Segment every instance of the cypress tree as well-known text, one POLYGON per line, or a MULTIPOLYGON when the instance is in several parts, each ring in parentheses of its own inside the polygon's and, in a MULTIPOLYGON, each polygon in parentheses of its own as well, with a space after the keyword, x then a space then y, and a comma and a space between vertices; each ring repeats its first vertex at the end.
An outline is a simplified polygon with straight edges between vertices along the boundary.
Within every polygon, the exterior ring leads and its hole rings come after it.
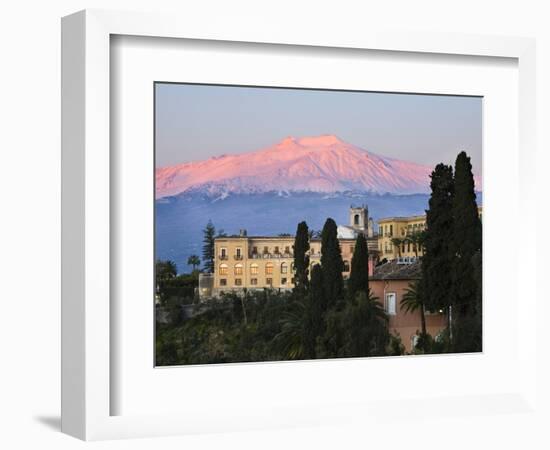
POLYGON ((214 273, 215 243, 215 228, 211 220, 209 220, 206 226, 203 230, 203 253, 202 253, 205 272, 210 273, 214 273))
POLYGON ((321 265, 323 273, 323 281, 325 292, 325 301, 327 309, 337 304, 343 297, 343 278, 342 274, 343 268, 343 263, 340 246, 337 237, 337 225, 333 219, 328 218, 325 223, 322 232, 321 255, 321 265))
POLYGON ((456 304, 456 312, 460 314, 468 314, 475 304, 476 288, 474 273, 473 259, 477 252, 481 250, 481 224, 478 213, 472 168, 469 158, 465 152, 461 152, 456 159, 454 184, 453 213, 454 222, 452 248, 454 256, 454 266, 453 270, 454 280, 453 300, 456 304))
POLYGON ((309 282, 308 280, 309 264, 309 257, 308 253, 310 248, 309 237, 309 230, 306 222, 304 221, 298 224, 295 238, 294 249, 294 292, 299 295, 303 296, 306 294, 309 282))
POLYGON ((426 223, 427 227, 424 244, 425 251, 422 261, 422 288, 425 293, 425 306, 429 310, 447 309, 451 304, 451 295, 453 283, 452 273, 453 267, 452 247, 453 225, 453 217, 452 212, 454 184, 452 167, 438 163, 431 175, 431 194, 429 202, 429 208, 426 212, 426 223))
POLYGON ((304 356, 309 359, 314 359, 316 356, 316 348, 317 338, 323 334, 324 327, 323 316, 324 295, 323 276, 321 266, 317 264, 312 269, 309 292, 306 299, 305 323, 304 328, 304 356))
POLYGON ((351 271, 348 283, 348 290, 349 296, 353 299, 359 291, 365 292, 367 295, 369 291, 368 264, 368 251, 367 240, 363 234, 359 234, 356 240, 354 251, 351 262, 351 271))
POLYGON ((453 350, 462 352, 481 351, 481 323, 481 259, 482 227, 478 214, 473 173, 470 159, 465 152, 461 152, 457 157, 455 165, 453 212, 454 223, 452 249, 454 257, 453 278, 453 325, 454 333, 452 345, 453 350))

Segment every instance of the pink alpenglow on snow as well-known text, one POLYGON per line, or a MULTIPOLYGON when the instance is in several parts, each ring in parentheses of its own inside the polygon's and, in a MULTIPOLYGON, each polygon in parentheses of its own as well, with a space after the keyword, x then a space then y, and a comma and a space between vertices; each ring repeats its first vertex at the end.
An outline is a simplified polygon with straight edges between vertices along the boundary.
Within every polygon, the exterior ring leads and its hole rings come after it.
MULTIPOLYGON (((156 169, 156 198, 160 198, 200 189, 212 194, 246 193, 298 191, 329 192, 357 191, 362 192, 401 194, 429 193, 430 176, 433 167, 381 156, 346 142, 333 135, 322 135, 302 138, 288 137, 271 147, 252 152, 214 157, 204 161, 190 162, 162 168, 156 169)), ((480 179, 476 178, 476 187, 480 189, 480 179)))

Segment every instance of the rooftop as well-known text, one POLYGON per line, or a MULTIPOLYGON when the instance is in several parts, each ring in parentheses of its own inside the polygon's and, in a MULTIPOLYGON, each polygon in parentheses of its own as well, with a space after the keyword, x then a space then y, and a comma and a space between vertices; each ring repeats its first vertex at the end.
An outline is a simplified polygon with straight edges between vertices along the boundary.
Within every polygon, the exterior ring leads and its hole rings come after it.
POLYGON ((398 221, 405 221, 424 220, 426 217, 425 213, 424 215, 406 216, 401 216, 389 217, 378 219, 378 223, 398 221))
POLYGON ((413 280, 421 278, 421 264, 420 259, 414 259, 415 262, 403 263, 403 259, 401 260, 395 259, 374 268, 374 273, 370 280, 413 280))

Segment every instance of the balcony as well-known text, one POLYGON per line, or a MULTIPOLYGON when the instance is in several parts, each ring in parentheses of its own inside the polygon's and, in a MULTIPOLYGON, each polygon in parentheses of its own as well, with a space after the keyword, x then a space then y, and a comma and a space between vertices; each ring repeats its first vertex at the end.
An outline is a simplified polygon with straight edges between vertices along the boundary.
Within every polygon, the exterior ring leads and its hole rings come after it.
POLYGON ((243 260, 243 256, 241 255, 235 255, 232 257, 236 260, 243 260))
POLYGON ((291 253, 264 253, 260 254, 256 253, 253 253, 249 256, 253 259, 276 259, 293 258, 293 254, 291 253))
POLYGON ((219 255, 219 259, 222 260, 228 260, 228 256, 223 254, 221 255, 219 255))

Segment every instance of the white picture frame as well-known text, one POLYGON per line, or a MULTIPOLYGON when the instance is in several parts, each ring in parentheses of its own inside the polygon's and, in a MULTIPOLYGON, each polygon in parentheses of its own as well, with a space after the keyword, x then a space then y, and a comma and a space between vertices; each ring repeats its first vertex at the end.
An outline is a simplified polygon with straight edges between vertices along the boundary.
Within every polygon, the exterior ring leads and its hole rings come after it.
MULTIPOLYGON (((509 58, 517 60, 519 85, 518 110, 519 156, 518 211, 524 223, 535 224, 535 213, 532 176, 535 164, 535 44, 533 39, 432 33, 400 33, 380 30, 364 32, 351 30, 334 36, 314 27, 286 30, 257 23, 235 29, 228 23, 211 29, 203 23, 195 23, 191 17, 176 17, 169 15, 87 10, 63 18, 62 25, 62 282, 62 430, 66 433, 87 440, 156 436, 214 431, 227 431, 328 423, 371 417, 382 411, 390 416, 395 400, 334 404, 328 412, 314 404, 292 409, 281 404, 271 411, 263 410, 256 412, 252 421, 223 420, 223 416, 183 413, 113 415, 112 395, 117 386, 111 379, 112 351, 110 336, 115 332, 110 303, 112 288, 110 276, 111 250, 111 187, 118 175, 111 170, 110 89, 111 35, 137 36, 264 44, 296 45, 302 48, 363 49, 425 55, 438 54, 509 58)), ((521 330, 517 352, 521 367, 513 390, 487 396, 478 393, 460 398, 427 398, 422 408, 438 407, 442 415, 469 415, 474 405, 486 414, 498 413, 505 404, 507 409, 520 413, 536 409, 536 329, 524 311, 535 311, 537 298, 534 283, 529 283, 528 269, 518 264, 516 283, 522 286, 522 310, 518 311, 517 327, 521 330)), ((518 260, 535 261, 535 247, 526 245, 518 249, 518 260)), ((265 373, 276 371, 278 365, 268 364, 258 369, 265 373)), ((226 417, 231 414, 226 405, 219 405, 226 417)), ((405 405, 412 400, 401 398, 405 405)))

